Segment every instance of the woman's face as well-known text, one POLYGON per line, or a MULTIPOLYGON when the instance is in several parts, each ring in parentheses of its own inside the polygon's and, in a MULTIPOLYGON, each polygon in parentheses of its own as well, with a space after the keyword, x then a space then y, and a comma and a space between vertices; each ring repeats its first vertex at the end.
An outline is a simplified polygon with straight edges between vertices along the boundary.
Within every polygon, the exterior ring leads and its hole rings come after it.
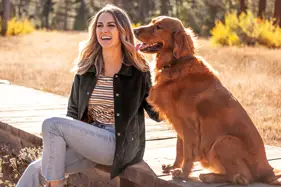
POLYGON ((119 36, 119 31, 116 24, 113 15, 107 12, 103 12, 99 17, 97 21, 96 33, 99 44, 104 48, 120 47, 121 46, 121 42, 119 36))

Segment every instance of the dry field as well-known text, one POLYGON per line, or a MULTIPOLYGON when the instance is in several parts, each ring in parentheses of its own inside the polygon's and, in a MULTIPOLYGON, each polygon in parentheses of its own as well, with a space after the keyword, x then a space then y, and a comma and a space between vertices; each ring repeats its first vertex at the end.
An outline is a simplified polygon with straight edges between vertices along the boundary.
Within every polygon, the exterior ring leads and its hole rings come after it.
MULTIPOLYGON (((215 47, 206 39, 198 39, 198 54, 202 56, 219 72, 219 76, 222 81, 245 108, 256 125, 266 144, 281 146, 281 49, 268 49, 261 47, 244 47, 240 48, 234 47, 215 47)), ((35 32, 30 35, 4 38, 0 36, 0 79, 9 80, 11 83, 31 87, 45 91, 67 96, 69 93, 73 76, 70 70, 73 66, 72 62, 77 54, 78 42, 87 38, 87 33, 75 32, 35 32)))

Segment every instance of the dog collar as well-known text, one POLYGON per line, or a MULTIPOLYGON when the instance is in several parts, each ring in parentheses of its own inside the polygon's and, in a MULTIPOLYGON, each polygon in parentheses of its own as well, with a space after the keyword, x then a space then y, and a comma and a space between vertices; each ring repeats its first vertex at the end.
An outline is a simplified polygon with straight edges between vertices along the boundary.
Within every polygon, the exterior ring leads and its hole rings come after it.
POLYGON ((193 55, 186 55, 188 56, 180 57, 182 58, 171 60, 173 61, 169 64, 162 67, 159 71, 160 72, 162 72, 166 69, 170 68, 174 65, 178 63, 180 63, 184 61, 189 60, 195 59, 197 58, 193 55))

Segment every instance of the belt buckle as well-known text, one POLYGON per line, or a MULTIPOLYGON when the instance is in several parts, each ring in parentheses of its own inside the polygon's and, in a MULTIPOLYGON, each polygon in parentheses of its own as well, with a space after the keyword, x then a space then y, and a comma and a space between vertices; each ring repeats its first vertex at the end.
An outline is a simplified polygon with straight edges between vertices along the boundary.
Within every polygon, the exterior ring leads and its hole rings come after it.
POLYGON ((106 128, 105 127, 105 125, 101 124, 97 124, 98 127, 102 129, 106 128))

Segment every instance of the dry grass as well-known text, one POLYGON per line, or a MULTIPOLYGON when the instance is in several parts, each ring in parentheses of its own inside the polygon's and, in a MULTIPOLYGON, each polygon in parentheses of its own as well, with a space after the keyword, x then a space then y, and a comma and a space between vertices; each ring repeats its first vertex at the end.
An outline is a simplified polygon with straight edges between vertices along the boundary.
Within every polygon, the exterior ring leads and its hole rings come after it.
POLYGON ((15 187, 16 184, 24 171, 29 164, 33 161, 37 159, 41 156, 42 149, 41 147, 35 148, 24 148, 20 150, 16 150, 11 147, 10 145, 6 144, 1 144, 0 147, 0 186, 11 187, 15 187))
MULTIPOLYGON (((245 47, 241 48, 231 47, 215 47, 210 44, 209 40, 200 38, 198 42, 200 47, 198 54, 203 56, 220 74, 219 76, 222 81, 237 98, 245 108, 258 128, 266 144, 281 146, 281 49, 277 50, 269 49, 261 47, 245 47)), ((63 95, 68 96, 70 89, 73 76, 70 70, 73 65, 72 62, 77 54, 78 42, 87 38, 87 33, 71 32, 66 33, 58 32, 36 32, 30 35, 2 38, 0 36, 0 79, 5 79, 10 81, 15 84, 23 85, 63 95)))
POLYGON ((85 39, 88 35, 85 33, 79 33, 71 32, 73 33, 51 32, 36 32, 29 35, 4 38, 0 36, 0 79, 4 79, 8 80, 14 84, 22 85, 39 89, 45 91, 51 92, 66 96, 68 95, 73 77, 73 73, 69 72, 73 65, 72 61, 73 61, 77 54, 78 42, 85 39))

